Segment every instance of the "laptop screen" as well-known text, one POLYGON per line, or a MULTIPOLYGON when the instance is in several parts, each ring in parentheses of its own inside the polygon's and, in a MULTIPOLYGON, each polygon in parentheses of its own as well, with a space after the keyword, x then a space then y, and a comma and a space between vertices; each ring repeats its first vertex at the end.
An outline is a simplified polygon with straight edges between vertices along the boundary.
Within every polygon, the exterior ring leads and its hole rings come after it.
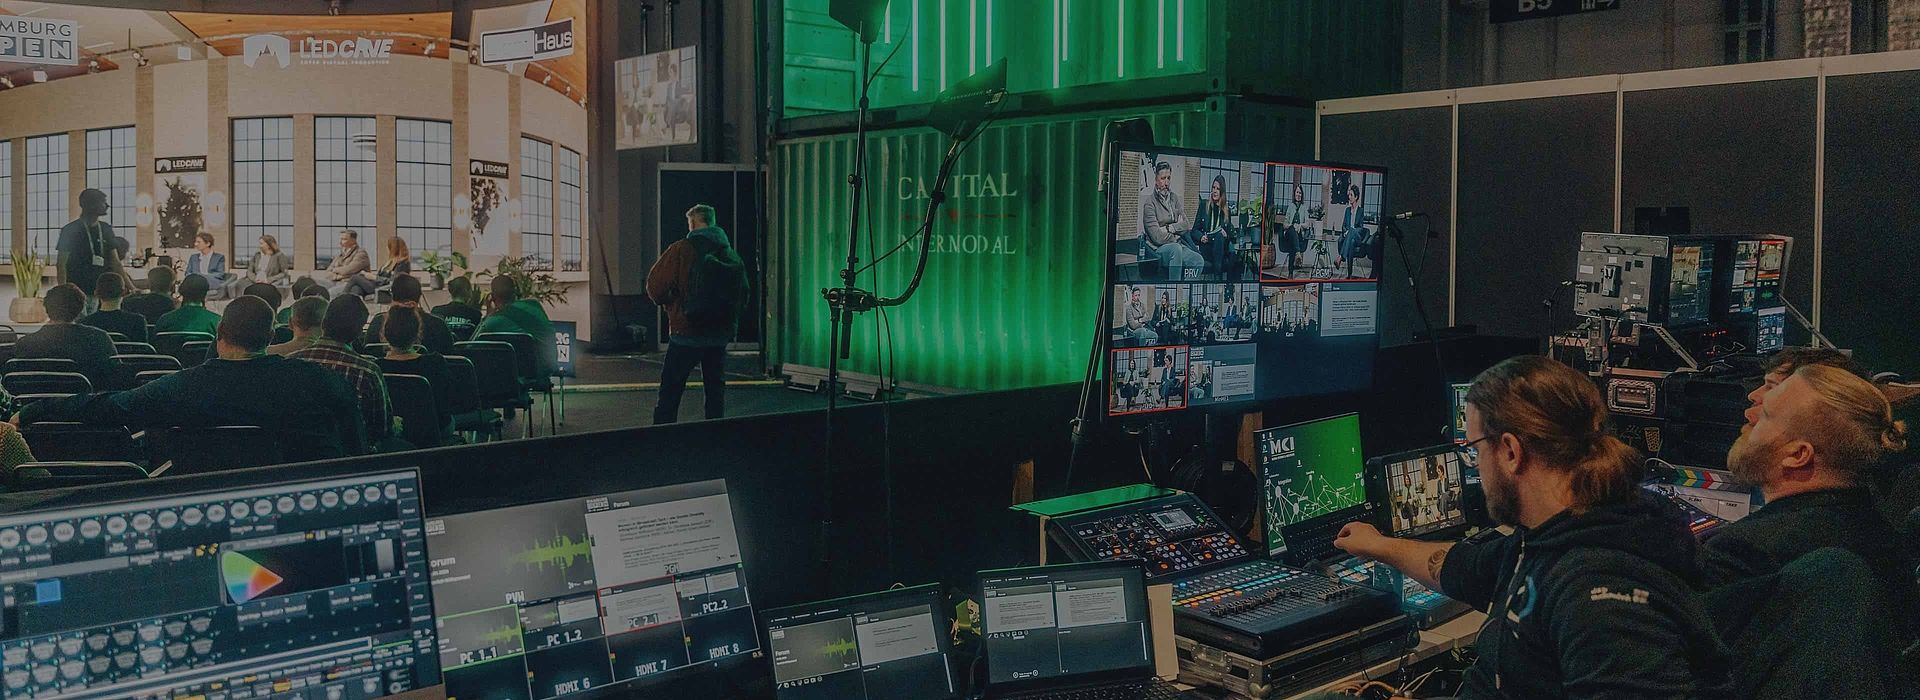
POLYGON ((1392 537, 1416 537, 1465 524, 1463 469, 1459 455, 1451 444, 1375 459, 1369 467, 1383 497, 1379 501, 1388 511, 1383 518, 1392 537))
POLYGON ((1123 561, 1012 569, 981 572, 983 644, 987 657, 989 685, 998 688, 1013 686, 1062 686, 1127 677, 1146 679, 1154 673, 1144 578, 1139 562, 1123 561))
POLYGON ((1289 552, 1289 548, 1328 549, 1340 526, 1364 513, 1366 503, 1359 415, 1348 414, 1259 431, 1255 437, 1259 457, 1270 556, 1289 555, 1290 559, 1312 558, 1320 552, 1289 552), (1287 534, 1290 529, 1300 536, 1287 534))
POLYGON ((768 613, 766 625, 773 662, 777 700, 947 700, 955 695, 948 641, 950 624, 942 609, 944 600, 937 586, 928 585, 778 609, 768 613))

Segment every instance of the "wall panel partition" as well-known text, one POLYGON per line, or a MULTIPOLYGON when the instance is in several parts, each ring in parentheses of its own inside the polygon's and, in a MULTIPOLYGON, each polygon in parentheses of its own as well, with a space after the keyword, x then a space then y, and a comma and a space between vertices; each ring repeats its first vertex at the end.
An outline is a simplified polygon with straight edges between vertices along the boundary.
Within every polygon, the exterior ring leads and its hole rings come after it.
POLYGON ((1920 198, 1914 197, 1915 154, 1920 154, 1920 102, 1910 97, 1920 93, 1920 70, 1828 77, 1827 90, 1822 262, 1822 330, 1839 345, 1855 349, 1857 357, 1871 367, 1915 374, 1920 367, 1920 346, 1915 343, 1910 311, 1920 290, 1913 271, 1920 258, 1920 239, 1910 232, 1920 217, 1920 198))
MULTIPOLYGON (((1687 206, 1690 210, 1692 233, 1765 233, 1792 236, 1795 240, 1786 275, 1784 296, 1799 309, 1812 313, 1815 181, 1814 177, 1817 83, 1809 78, 1627 92, 1624 96, 1624 128, 1621 178, 1623 227, 1631 229, 1635 208, 1653 206, 1687 206)), ((1790 327, 1788 343, 1805 343, 1805 334, 1790 327)), ((1852 167, 1829 161, 1830 167, 1852 167)))
POLYGON ((1456 284, 1458 324, 1475 324, 1483 334, 1537 336, 1573 327, 1571 291, 1560 284, 1573 277, 1580 232, 1609 230, 1613 224, 1615 92, 1460 105, 1456 284), (1549 323, 1543 301, 1552 299, 1554 319, 1549 323))
POLYGON ((1410 342, 1422 326, 1405 279, 1409 265, 1418 273, 1426 311, 1436 329, 1448 325, 1449 251, 1452 235, 1448 228, 1450 199, 1452 107, 1427 107, 1386 111, 1326 115, 1321 118, 1319 159, 1386 167, 1388 174, 1383 212, 1396 213, 1410 211, 1428 213, 1436 238, 1424 238, 1425 225, 1419 221, 1403 223, 1409 259, 1401 257, 1392 241, 1387 241, 1381 288, 1381 345, 1392 346, 1410 342))

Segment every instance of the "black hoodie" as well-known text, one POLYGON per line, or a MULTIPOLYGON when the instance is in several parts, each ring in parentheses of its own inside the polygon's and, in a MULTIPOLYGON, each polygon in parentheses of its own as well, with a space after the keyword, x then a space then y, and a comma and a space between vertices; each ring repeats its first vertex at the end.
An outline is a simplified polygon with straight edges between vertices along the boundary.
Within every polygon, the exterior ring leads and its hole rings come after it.
POLYGON ((1634 500, 1595 508, 1581 515, 1563 511, 1535 528, 1485 541, 1459 543, 1448 552, 1440 578, 1443 594, 1489 612, 1475 645, 1480 658, 1466 674, 1460 698, 1682 698, 1719 697, 1725 685, 1726 653, 1690 587, 1697 579, 1695 541, 1678 512, 1670 505, 1637 494, 1634 500))

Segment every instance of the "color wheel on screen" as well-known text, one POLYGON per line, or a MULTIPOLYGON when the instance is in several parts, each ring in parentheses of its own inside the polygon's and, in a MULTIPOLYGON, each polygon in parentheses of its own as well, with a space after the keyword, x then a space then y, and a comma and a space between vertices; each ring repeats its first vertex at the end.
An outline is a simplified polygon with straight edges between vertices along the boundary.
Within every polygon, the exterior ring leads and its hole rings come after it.
POLYGON ((231 551, 221 553, 221 567, 223 581, 233 603, 244 603, 259 597, 284 581, 284 578, 243 554, 231 551))

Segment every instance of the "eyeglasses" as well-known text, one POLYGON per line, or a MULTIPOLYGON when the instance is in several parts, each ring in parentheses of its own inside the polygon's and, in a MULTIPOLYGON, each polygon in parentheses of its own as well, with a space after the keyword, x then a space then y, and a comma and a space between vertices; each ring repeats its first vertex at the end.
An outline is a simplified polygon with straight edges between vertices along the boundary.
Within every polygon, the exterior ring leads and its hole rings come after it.
POLYGON ((1495 436, 1490 435, 1465 443, 1456 445, 1453 450, 1460 455, 1466 467, 1477 468, 1480 451, 1475 445, 1491 439, 1495 436))

